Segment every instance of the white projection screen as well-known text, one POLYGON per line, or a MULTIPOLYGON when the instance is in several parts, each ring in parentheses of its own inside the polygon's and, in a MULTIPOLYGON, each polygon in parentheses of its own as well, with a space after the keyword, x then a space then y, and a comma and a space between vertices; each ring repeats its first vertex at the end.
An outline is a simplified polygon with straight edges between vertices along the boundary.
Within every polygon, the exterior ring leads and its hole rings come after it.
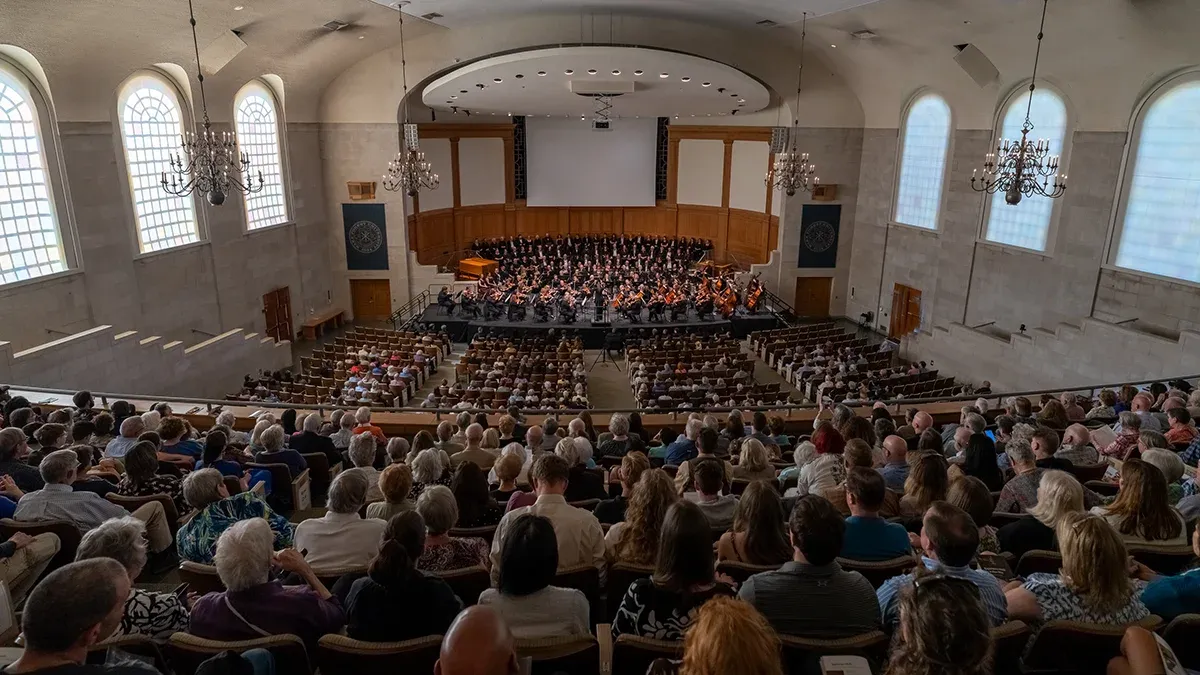
POLYGON ((653 119, 613 119, 609 131, 593 131, 590 120, 543 118, 531 116, 526 119, 527 205, 534 206, 646 207, 655 205, 655 172, 657 121, 653 119))

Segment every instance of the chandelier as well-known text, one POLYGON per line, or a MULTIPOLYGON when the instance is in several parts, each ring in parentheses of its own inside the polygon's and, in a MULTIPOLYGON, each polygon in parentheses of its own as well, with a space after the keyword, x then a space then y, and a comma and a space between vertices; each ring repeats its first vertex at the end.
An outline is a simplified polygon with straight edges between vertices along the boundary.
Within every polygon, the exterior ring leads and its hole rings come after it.
POLYGON ((439 175, 432 171, 432 166, 419 147, 418 125, 409 122, 408 109, 408 93, 403 28, 403 7, 408 2, 401 2, 396 5, 399 17, 404 110, 402 127, 403 133, 402 145, 395 158, 389 162, 387 172, 382 178, 382 185, 386 191, 402 191, 410 196, 416 196, 421 189, 434 190, 440 185, 439 175))
POLYGON ((1048 139, 1029 140, 1029 134, 1034 128, 1030 117, 1048 1, 1043 0, 1044 5, 1038 34, 1032 78, 1029 87, 1029 101, 1020 140, 1002 139, 998 142, 995 153, 986 153, 981 176, 977 176, 979 169, 972 170, 971 186, 975 191, 993 194, 1004 192, 1006 204, 1017 205, 1025 197, 1038 195, 1053 199, 1063 196, 1067 187, 1067 175, 1058 173, 1060 156, 1050 154, 1050 143, 1048 139))
POLYGON ((186 196, 196 192, 204 193, 210 205, 221 206, 230 192, 236 191, 242 194, 251 194, 261 191, 265 184, 260 170, 256 181, 249 176, 250 160, 246 154, 239 152, 236 134, 228 131, 216 132, 212 130, 207 109, 204 85, 204 76, 200 60, 192 0, 189 0, 189 13, 202 103, 203 119, 202 129, 195 132, 186 132, 181 138, 181 152, 172 153, 169 158, 170 181, 167 171, 162 172, 161 185, 166 192, 175 196, 186 196), (241 176, 247 176, 248 180, 242 183, 241 176))
POLYGON ((799 122, 798 115, 802 85, 802 80, 807 13, 804 12, 802 22, 802 30, 801 53, 796 96, 796 118, 792 127, 788 128, 781 144, 784 150, 776 153, 772 165, 766 174, 765 183, 785 192, 787 196, 794 196, 797 191, 808 192, 819 184, 819 177, 815 176, 816 166, 809 161, 809 154, 799 152, 796 146, 799 134, 799 122))

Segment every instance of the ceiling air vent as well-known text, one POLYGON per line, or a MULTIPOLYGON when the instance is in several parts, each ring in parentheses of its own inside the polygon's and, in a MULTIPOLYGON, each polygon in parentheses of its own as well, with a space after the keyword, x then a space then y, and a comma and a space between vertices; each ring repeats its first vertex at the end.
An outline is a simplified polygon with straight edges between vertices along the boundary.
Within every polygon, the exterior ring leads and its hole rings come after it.
POLYGON ((869 30, 864 29, 851 33, 852 37, 856 39, 863 40, 875 40, 878 36, 877 34, 869 30))
POLYGON ((775 21, 768 19, 758 20, 755 25, 762 27, 772 27, 778 25, 775 21))
POLYGON ((437 12, 431 12, 420 16, 422 17, 419 17, 427 21, 432 21, 436 19, 444 18, 444 15, 437 12))
POLYGON ((345 22, 338 20, 332 20, 322 25, 322 27, 328 30, 333 31, 337 31, 342 29, 348 26, 349 24, 345 22))

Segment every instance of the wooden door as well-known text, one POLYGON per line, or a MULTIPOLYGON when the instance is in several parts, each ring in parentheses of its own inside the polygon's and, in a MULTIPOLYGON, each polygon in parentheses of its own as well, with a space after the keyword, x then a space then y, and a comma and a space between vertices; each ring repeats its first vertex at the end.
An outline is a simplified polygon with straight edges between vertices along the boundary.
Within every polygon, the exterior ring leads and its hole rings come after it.
POLYGON ((386 319, 391 315, 390 284, 387 279, 351 279, 350 283, 351 287, 352 311, 356 320, 369 320, 386 319))
POLYGON ((263 299, 263 312, 265 320, 265 333, 277 342, 284 340, 293 340, 295 335, 292 326, 292 315, 290 305, 290 287, 283 287, 264 294, 263 299))
POLYGON ((832 277, 797 277, 794 308, 797 317, 829 317, 832 277))
POLYGON ((894 287, 888 337, 899 339, 918 330, 921 324, 921 298, 922 294, 920 290, 897 283, 894 287))

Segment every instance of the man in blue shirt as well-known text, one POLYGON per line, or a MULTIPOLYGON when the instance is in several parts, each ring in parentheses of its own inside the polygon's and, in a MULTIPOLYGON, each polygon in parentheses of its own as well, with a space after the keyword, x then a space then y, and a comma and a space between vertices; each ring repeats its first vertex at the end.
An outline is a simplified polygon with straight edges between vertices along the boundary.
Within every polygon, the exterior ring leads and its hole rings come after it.
POLYGON ((665 460, 668 465, 679 466, 698 455, 696 441, 703 426, 702 419, 692 418, 687 422, 684 436, 679 438, 667 447, 665 460))
MULTIPOLYGON (((979 588, 981 600, 993 625, 1000 625, 1007 620, 1007 604, 1004 593, 996 577, 984 570, 974 570, 969 567, 977 552, 979 540, 978 528, 967 512, 944 501, 937 501, 931 504, 924 517, 921 538, 921 547, 925 552, 920 561, 927 569, 938 571, 945 575, 969 581, 979 588)), ((876 592, 882 614, 885 630, 894 630, 899 624, 898 600, 900 591, 911 583, 913 574, 905 574, 886 581, 876 592)))
POLYGON ((877 471, 864 467, 855 467, 849 470, 845 483, 846 503, 852 515, 845 519, 846 528, 840 556, 851 560, 874 561, 887 560, 911 554, 911 548, 907 530, 901 525, 889 522, 878 515, 886 494, 884 479, 877 471))
POLYGON ((878 470, 884 479, 887 488, 903 492, 905 483, 909 472, 909 466, 907 460, 907 442, 901 436, 891 435, 884 439, 882 446, 885 458, 885 465, 878 470))

